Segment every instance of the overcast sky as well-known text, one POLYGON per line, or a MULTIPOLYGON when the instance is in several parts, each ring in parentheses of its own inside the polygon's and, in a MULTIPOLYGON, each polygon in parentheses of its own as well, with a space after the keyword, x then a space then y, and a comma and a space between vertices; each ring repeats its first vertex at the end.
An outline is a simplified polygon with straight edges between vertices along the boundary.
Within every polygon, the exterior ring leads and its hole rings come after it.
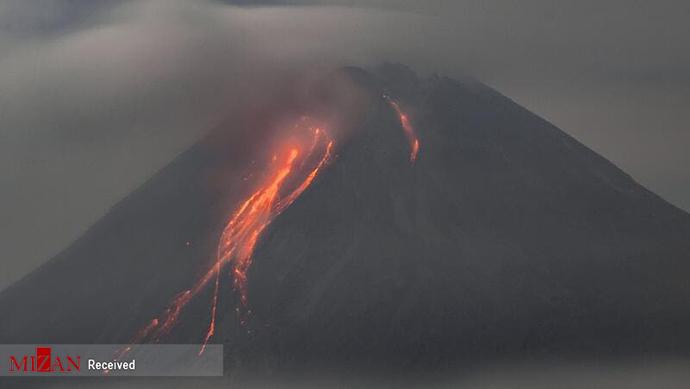
POLYGON ((299 69, 347 64, 367 65, 389 60, 408 64, 423 74, 472 75, 549 120, 613 162, 649 188, 683 209, 690 210, 690 49, 690 1, 585 0, 581 1, 534 0, 448 0, 234 1, 243 4, 267 4, 271 7, 235 7, 219 1, 144 0, 136 1, 5 0, 0 5, 0 204, 2 257, 0 261, 0 290, 67 246, 111 206, 191 144, 230 110, 239 109, 258 94, 269 92, 276 79, 299 69))

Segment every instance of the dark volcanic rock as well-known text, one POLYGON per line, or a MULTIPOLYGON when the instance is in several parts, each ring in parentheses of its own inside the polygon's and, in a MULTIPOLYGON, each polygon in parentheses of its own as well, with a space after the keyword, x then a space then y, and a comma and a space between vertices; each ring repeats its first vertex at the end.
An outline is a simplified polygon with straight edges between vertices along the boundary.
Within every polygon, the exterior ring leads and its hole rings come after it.
MULTIPOLYGON (((628 355, 650 353, 686 354, 690 347, 687 329, 690 324, 690 217, 633 181, 628 175, 558 129, 480 83, 433 77, 424 81, 403 67, 388 65, 371 74, 351 68, 343 71, 371 94, 373 101, 353 135, 339 145, 337 157, 315 183, 271 225, 259 244, 249 276, 249 297, 253 313, 246 328, 240 327, 234 313, 235 299, 227 281, 221 298, 220 333, 216 340, 225 342, 230 367, 278 369, 335 366, 342 368, 444 368, 456 363, 515 357, 628 355), (384 90, 396 97, 409 112, 422 143, 417 164, 410 166, 408 145, 394 112, 380 96, 384 90)), ((230 204, 245 195, 239 170, 224 175, 231 183, 220 188, 206 182, 223 160, 216 149, 202 144, 191 149, 122 202, 71 247, 0 296, 0 343, 125 343, 138 327, 161 311, 174 294, 188 287, 212 254, 230 204)), ((169 342, 200 342, 207 324, 209 299, 206 294, 188 308, 169 342)))

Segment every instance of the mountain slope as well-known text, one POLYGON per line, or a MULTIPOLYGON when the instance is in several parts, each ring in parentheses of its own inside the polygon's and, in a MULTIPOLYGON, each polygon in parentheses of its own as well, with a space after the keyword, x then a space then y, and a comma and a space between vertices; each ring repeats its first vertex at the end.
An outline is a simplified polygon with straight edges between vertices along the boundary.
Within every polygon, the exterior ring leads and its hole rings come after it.
MULTIPOLYGON (((341 71, 369 95, 372 101, 350 137, 339 144, 337 157, 300 198, 271 224, 258 245, 249 274, 249 302, 253 313, 243 328, 234 313, 236 302, 228 281, 221 292, 218 336, 226 345, 229 367, 272 369, 329 367, 350 368, 444 368, 461 361, 472 363, 509 357, 629 355, 643 353, 688 353, 690 338, 684 330, 690 323, 690 286, 686 280, 690 270, 690 217, 637 184, 623 172, 558 129, 480 83, 439 78, 420 79, 404 67, 387 65, 371 73, 352 68, 341 71), (409 148, 395 113, 381 96, 385 92, 400 100, 415 125, 422 144, 417 162, 410 165, 409 148)), ((138 327, 162 311, 173 296, 188 287, 214 253, 216 242, 231 206, 245 194, 240 167, 233 171, 217 147, 200 144, 187 152, 117 206, 77 242, 46 265, 0 295, 0 335, 2 343, 57 343, 126 342, 138 327), (220 169, 229 183, 218 186, 208 184, 220 169)), ((167 342, 200 342, 208 322, 210 290, 187 308, 167 342)), ((238 161, 250 153, 235 143, 232 153, 238 161)))

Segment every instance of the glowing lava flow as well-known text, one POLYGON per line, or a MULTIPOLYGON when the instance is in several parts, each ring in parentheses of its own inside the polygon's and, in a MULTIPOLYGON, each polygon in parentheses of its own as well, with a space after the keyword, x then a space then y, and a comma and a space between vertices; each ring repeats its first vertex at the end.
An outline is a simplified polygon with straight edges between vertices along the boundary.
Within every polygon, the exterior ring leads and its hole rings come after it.
POLYGON ((411 124, 407 115, 403 111, 398 103, 386 95, 382 96, 396 112, 398 116, 407 139, 410 145, 410 162, 414 164, 417 158, 420 146, 420 143, 413 126, 411 124))
MULTIPOLYGON (((230 264, 234 288, 239 296, 238 313, 247 307, 247 272, 252 262, 252 255, 261 236, 271 222, 297 199, 310 185, 331 157, 334 142, 321 128, 306 125, 306 117, 296 129, 307 130, 310 140, 301 135, 299 140, 283 143, 273 155, 273 161, 264 179, 250 196, 239 205, 227 223, 221 235, 214 264, 197 281, 192 287, 178 294, 160 317, 154 319, 139 331, 130 344, 140 343, 145 341, 158 342, 162 336, 168 333, 175 324, 181 312, 190 300, 204 290, 211 280, 215 280, 212 301, 210 322, 199 354, 203 353, 208 342, 215 333, 216 317, 221 272, 226 265, 230 264)), ((129 351, 130 346, 121 351, 120 357, 129 351)))
MULTIPOLYGON (((309 124, 308 118, 302 118, 301 122, 294 128, 302 133, 290 141, 282 143, 273 155, 272 162, 264 178, 255 189, 237 208, 228 221, 220 237, 214 263, 196 282, 192 287, 178 294, 160 316, 153 319, 138 332, 129 344, 138 344, 144 342, 157 342, 174 327, 182 311, 191 300, 204 290, 213 279, 214 283, 209 324, 199 354, 203 353, 209 341, 215 334, 221 275, 226 265, 230 265, 234 289, 239 297, 239 305, 236 310, 240 315, 241 321, 244 325, 243 311, 247 308, 248 301, 247 286, 247 273, 252 263, 253 253, 260 238, 272 221, 296 200, 311 184, 332 156, 334 142, 323 129, 309 124)), ((383 97, 396 112, 410 146, 410 161, 414 164, 418 155, 420 143, 408 117, 397 102, 385 95, 383 97)), ((120 358, 131 350, 131 345, 120 351, 116 359, 120 358)))

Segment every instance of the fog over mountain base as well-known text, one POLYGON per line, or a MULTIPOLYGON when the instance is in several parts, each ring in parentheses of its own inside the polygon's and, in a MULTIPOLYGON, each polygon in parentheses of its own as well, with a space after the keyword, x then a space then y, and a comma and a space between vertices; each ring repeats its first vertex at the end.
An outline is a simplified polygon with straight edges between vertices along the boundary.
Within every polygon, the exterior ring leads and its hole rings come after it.
POLYGON ((688 360, 656 360, 647 362, 613 361, 602 361, 595 363, 542 363, 505 365, 473 372, 458 373, 441 377, 405 377, 401 378, 354 375, 330 375, 319 372, 267 377, 225 377, 217 379, 171 378, 142 379, 132 378, 101 380, 94 380, 89 378, 45 381, 43 387, 52 389, 75 388, 131 389, 158 388, 184 389, 193 386, 200 389, 209 389, 233 387, 252 388, 321 388, 325 387, 382 388, 404 388, 409 387, 483 389, 548 389, 556 387, 566 389, 643 389, 663 387, 669 389, 685 389, 690 378, 690 374, 687 370, 688 360))

